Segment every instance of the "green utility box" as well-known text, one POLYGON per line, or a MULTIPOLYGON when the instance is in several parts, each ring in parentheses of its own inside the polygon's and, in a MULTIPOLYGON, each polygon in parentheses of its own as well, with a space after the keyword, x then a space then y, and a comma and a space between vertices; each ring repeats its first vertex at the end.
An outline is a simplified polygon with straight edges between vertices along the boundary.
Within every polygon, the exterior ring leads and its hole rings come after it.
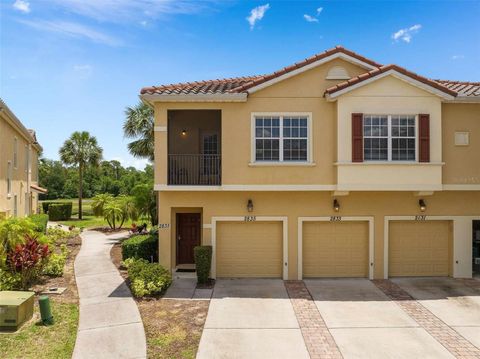
POLYGON ((0 291, 0 330, 8 330, 13 331, 18 329, 23 323, 27 321, 33 316, 34 302, 34 292, 20 291, 0 291))

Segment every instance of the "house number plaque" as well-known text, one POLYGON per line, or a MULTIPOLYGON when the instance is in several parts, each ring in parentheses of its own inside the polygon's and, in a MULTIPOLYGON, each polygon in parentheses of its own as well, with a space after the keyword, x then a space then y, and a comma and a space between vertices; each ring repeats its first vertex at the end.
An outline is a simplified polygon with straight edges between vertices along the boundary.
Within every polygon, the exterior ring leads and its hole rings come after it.
POLYGON ((426 215, 416 215, 415 218, 416 221, 425 221, 426 219, 426 215))
POLYGON ((331 222, 338 222, 342 220, 342 217, 340 216, 331 216, 330 219, 331 222))
POLYGON ((244 219, 245 222, 252 222, 256 221, 256 216, 245 216, 244 219))
POLYGON ((170 226, 170 224, 166 223, 160 223, 162 224, 158 224, 158 228, 161 229, 168 229, 170 226))

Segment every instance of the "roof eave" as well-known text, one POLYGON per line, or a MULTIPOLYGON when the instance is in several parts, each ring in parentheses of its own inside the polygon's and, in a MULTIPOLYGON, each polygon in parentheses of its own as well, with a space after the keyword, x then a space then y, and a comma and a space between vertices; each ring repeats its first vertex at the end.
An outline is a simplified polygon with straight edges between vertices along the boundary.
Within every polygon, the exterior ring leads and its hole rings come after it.
POLYGON ((446 92, 420 81, 413 78, 398 71, 394 69, 390 69, 390 70, 380 73, 377 75, 364 80, 333 92, 326 92, 325 96, 328 101, 335 101, 339 97, 358 88, 362 87, 378 80, 387 76, 391 75, 410 84, 433 94, 440 97, 446 101, 451 101, 456 99, 457 97, 449 92, 451 91, 446 92))
POLYGON ((247 102, 248 93, 235 93, 213 94, 198 94, 144 94, 140 95, 140 98, 145 101, 152 104, 156 102, 247 102))

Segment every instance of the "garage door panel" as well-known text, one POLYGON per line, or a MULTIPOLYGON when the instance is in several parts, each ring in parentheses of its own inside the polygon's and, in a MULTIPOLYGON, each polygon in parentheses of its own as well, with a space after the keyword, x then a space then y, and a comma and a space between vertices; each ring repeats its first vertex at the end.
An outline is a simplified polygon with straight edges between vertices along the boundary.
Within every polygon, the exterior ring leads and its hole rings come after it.
POLYGON ((448 276, 451 268, 450 263, 452 260, 452 237, 450 225, 448 221, 428 221, 424 222, 408 221, 391 221, 389 227, 389 276, 448 276))
POLYGON ((368 222, 343 222, 339 223, 325 222, 305 222, 303 225, 303 237, 302 241, 303 245, 303 277, 368 277, 368 222))
POLYGON ((216 247, 217 277, 282 277, 283 249, 283 226, 282 222, 257 222, 253 223, 237 222, 224 222, 217 224, 216 247))

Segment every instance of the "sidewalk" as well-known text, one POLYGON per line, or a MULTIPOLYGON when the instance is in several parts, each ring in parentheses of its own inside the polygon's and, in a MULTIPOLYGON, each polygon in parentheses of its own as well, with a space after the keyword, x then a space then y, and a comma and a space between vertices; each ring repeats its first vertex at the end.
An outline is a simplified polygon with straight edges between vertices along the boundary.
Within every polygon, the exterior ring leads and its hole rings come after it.
POLYGON ((129 289, 111 261, 110 256, 110 250, 116 240, 124 234, 119 234, 107 236, 99 232, 93 231, 86 231, 81 234, 82 240, 82 247, 75 261, 75 273, 80 301, 80 318, 77 338, 73 355, 73 359, 88 358, 146 358, 146 342, 143 324, 136 304, 132 297, 129 289))

